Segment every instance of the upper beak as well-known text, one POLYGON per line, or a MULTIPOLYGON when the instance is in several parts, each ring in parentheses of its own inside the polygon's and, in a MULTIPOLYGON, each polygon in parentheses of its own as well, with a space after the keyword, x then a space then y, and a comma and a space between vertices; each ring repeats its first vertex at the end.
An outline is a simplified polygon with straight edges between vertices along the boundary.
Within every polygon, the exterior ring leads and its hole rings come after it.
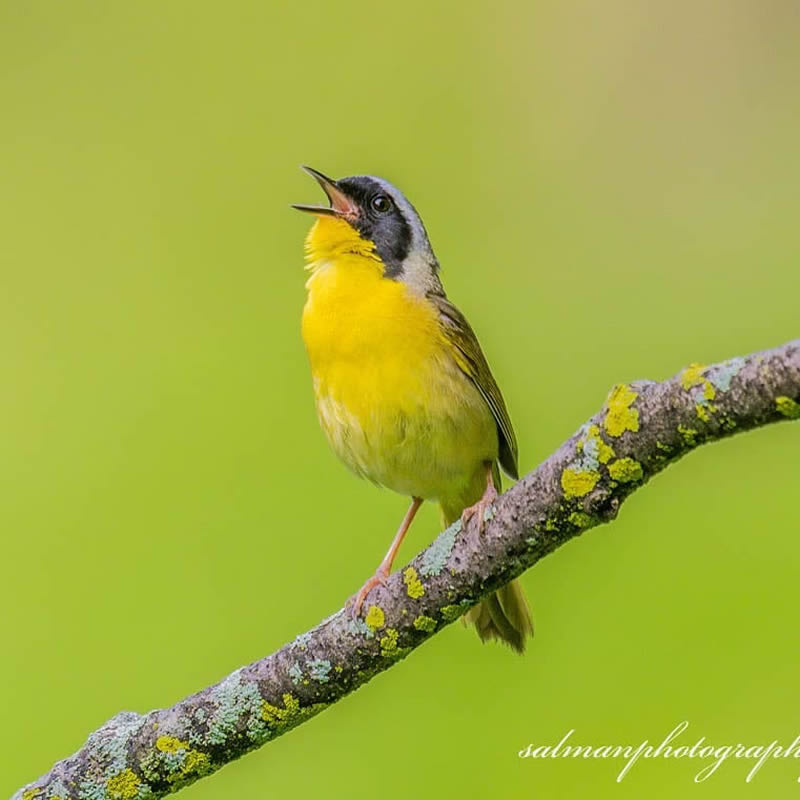
POLYGON ((319 215, 340 216, 351 219, 358 215, 358 207, 337 185, 335 181, 322 173, 308 166, 303 165, 302 169, 316 179, 326 194, 330 202, 330 207, 301 204, 291 204, 294 209, 319 215))

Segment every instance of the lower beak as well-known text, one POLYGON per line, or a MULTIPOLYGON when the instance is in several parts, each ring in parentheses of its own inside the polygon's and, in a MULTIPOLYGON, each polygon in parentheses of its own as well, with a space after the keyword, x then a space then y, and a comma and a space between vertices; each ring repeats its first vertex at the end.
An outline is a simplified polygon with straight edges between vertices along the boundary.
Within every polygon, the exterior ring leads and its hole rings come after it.
POLYGON ((322 173, 308 166, 303 166, 302 169, 315 178, 325 192, 330 202, 330 207, 300 204, 292 204, 292 207, 298 210, 319 215, 337 216, 353 219, 358 215, 358 207, 337 185, 336 181, 326 176, 322 173))

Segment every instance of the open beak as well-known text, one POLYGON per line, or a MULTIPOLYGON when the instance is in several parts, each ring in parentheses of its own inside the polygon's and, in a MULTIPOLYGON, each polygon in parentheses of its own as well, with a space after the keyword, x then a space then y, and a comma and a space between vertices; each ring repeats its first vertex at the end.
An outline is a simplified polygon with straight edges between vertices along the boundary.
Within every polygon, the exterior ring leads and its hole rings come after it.
POLYGON ((330 207, 301 204, 292 204, 293 208, 301 211, 323 216, 335 216, 353 220, 359 215, 358 207, 337 185, 336 181, 326 176, 320 172, 308 166, 302 166, 303 170, 315 178, 325 192, 330 202, 330 207))

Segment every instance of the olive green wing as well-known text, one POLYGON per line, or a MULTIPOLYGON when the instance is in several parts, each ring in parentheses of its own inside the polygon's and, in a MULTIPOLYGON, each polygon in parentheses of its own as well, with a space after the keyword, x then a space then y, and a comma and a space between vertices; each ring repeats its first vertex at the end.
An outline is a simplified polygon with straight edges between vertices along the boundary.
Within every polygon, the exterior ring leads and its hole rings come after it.
POLYGON ((474 332, 464 316, 445 296, 433 295, 428 298, 436 305, 440 313, 441 330, 445 338, 452 347, 456 361, 459 367, 472 381, 488 405, 496 423, 499 440, 499 463, 507 474, 514 479, 518 479, 518 449, 515 435, 503 397, 486 361, 474 332))

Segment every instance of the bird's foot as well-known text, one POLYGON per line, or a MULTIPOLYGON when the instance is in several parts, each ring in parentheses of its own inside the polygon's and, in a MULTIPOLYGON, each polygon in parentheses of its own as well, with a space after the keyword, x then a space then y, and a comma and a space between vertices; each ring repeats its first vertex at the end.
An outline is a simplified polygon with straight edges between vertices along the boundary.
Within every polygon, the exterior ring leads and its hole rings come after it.
POLYGON ((385 585, 390 573, 381 567, 379 567, 375 574, 368 579, 355 596, 351 609, 352 614, 355 619, 360 616, 361 609, 366 598, 373 588, 380 585, 385 585))
POLYGON ((474 504, 464 509, 461 515, 461 520, 462 528, 466 528, 472 517, 477 515, 478 519, 478 533, 482 535, 486 521, 486 512, 492 506, 499 496, 499 495, 493 484, 489 482, 483 496, 474 504))

